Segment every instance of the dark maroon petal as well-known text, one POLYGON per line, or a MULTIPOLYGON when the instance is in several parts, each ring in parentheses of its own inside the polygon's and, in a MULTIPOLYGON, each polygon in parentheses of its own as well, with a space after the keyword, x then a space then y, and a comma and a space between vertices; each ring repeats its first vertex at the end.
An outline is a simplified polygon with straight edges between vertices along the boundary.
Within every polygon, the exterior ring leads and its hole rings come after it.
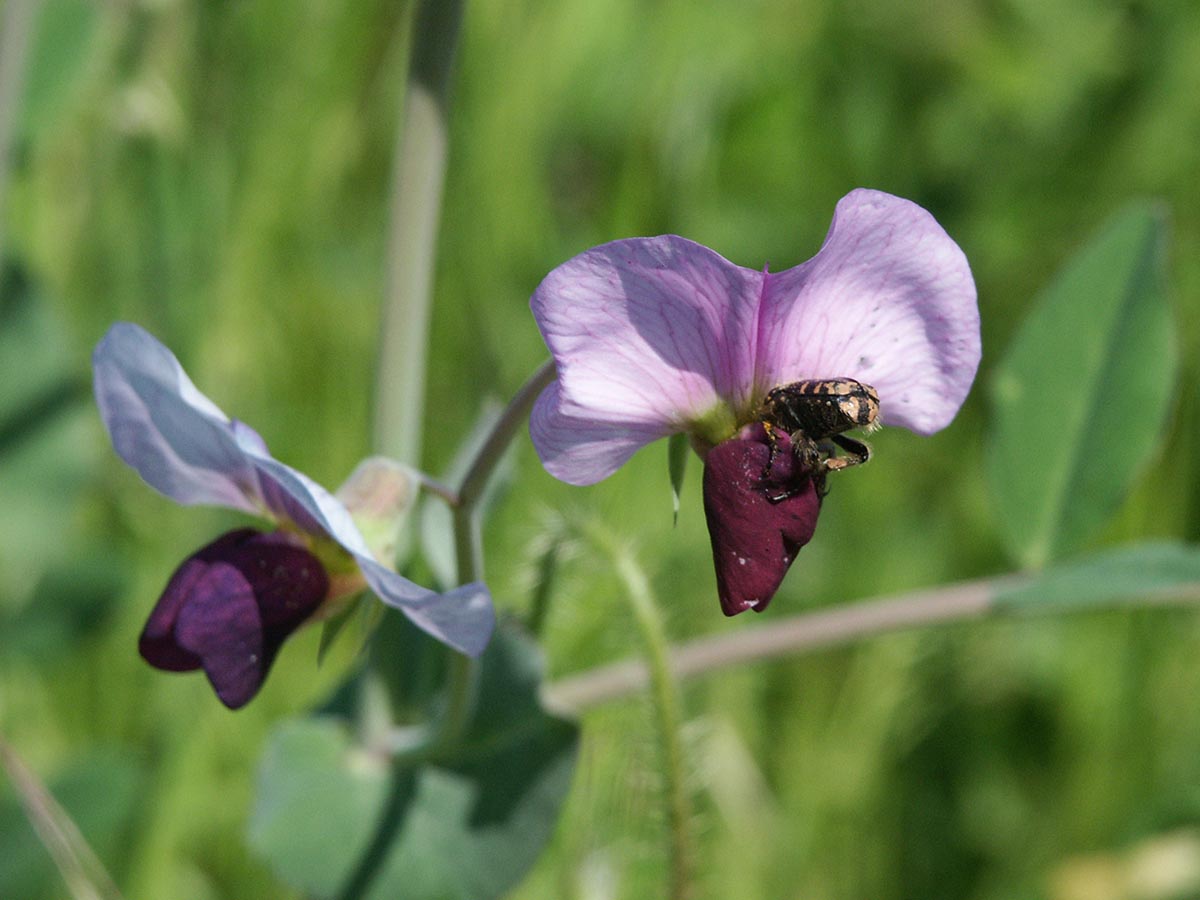
POLYGON ((309 551, 292 543, 289 534, 276 533, 262 534, 230 551, 225 560, 239 570, 252 589, 263 625, 269 631, 284 630, 280 640, 292 631, 315 610, 328 592, 329 582, 323 566, 309 551))
POLYGON ((196 583, 177 620, 175 634, 180 645, 191 651, 198 657, 219 699, 230 709, 240 708, 254 696, 264 682, 278 646, 267 648, 260 616, 250 584, 235 566, 224 563, 213 563, 196 583))
POLYGON ((711 449, 706 457, 703 484, 705 512, 711 538, 720 601, 725 614, 731 616, 751 608, 761 612, 770 601, 801 547, 813 537, 822 500, 816 485, 791 450, 791 443, 786 434, 777 435, 777 453, 767 472, 771 452, 761 425, 744 429, 740 435, 711 449))
POLYGON ((226 533, 191 556, 175 571, 150 616, 139 640, 139 652, 150 665, 164 671, 192 671, 201 668, 201 660, 197 655, 180 646, 174 635, 177 619, 196 582, 203 577, 210 563, 258 532, 250 528, 243 528, 226 533))
POLYGON ((242 529, 227 534, 193 554, 175 573, 151 615, 138 646, 144 658, 155 667, 176 672, 203 668, 222 702, 235 710, 250 700, 259 690, 283 641, 316 610, 328 593, 328 577, 318 559, 286 533, 261 534, 251 529, 242 529))

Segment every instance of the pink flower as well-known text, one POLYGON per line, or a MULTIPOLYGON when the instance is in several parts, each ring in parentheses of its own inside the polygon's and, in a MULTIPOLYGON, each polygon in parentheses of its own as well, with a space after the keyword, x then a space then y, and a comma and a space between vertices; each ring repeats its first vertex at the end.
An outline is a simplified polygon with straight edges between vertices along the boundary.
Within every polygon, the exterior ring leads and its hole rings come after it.
MULTIPOLYGON (((879 395, 879 421, 928 435, 946 426, 957 413, 973 381, 980 357, 979 317, 974 283, 965 256, 926 210, 908 201, 877 191, 857 189, 839 201, 822 249, 810 260, 778 274, 739 267, 699 244, 674 236, 620 240, 588 250, 551 271, 532 296, 532 310, 556 364, 558 377, 540 396, 531 418, 531 436, 549 473, 571 484, 588 485, 609 476, 645 443, 683 432, 702 456, 732 438, 761 444, 761 438, 738 436, 742 428, 761 419, 760 403, 770 389, 798 381, 851 378, 874 387, 879 395)), ((757 589, 722 593, 726 613, 762 608, 770 598, 757 589)), ((781 577, 796 554, 774 549, 763 563, 781 577)), ((713 480, 706 471, 705 490, 712 536, 727 529, 712 520, 725 514, 709 503, 713 480)), ((778 496, 761 478, 742 489, 778 496)), ((817 494, 805 514, 815 525, 817 494)), ((736 587, 739 579, 727 573, 721 580, 736 587)), ((800 470, 790 476, 801 481, 812 473, 800 470)), ((797 497, 805 495, 799 481, 791 487, 797 497)))
MULTIPOLYGON (((283 638, 326 602, 366 587, 428 634, 461 652, 476 657, 487 645, 495 621, 491 598, 484 584, 474 583, 440 594, 407 580, 377 559, 344 502, 296 470, 274 459, 257 431, 229 417, 198 391, 171 352, 140 326, 117 322, 93 351, 94 389, 99 411, 118 455, 154 489, 181 504, 222 506, 261 516, 278 529, 266 535, 247 528, 226 535, 189 557, 174 575, 149 620, 140 645, 144 656, 155 666, 176 671, 203 667, 224 703, 239 707, 257 691, 283 638)), ((367 478, 352 479, 346 486, 360 489, 367 478)))

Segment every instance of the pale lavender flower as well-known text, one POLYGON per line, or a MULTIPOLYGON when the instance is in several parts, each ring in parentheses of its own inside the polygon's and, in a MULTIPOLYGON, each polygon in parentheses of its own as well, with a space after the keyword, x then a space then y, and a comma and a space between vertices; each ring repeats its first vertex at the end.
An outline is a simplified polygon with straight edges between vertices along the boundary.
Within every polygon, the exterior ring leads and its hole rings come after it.
POLYGON ((222 537, 185 561, 160 599, 142 640, 143 654, 159 668, 205 668, 224 702, 229 696, 244 703, 260 686, 281 639, 320 605, 310 594, 320 585, 320 602, 364 585, 431 636, 468 655, 480 655, 490 638, 495 616, 486 586, 475 582, 440 595, 401 576, 376 558, 344 503, 303 474, 273 458, 257 431, 225 414, 195 387, 171 352, 140 326, 117 322, 97 345, 93 357, 95 397, 117 454, 153 488, 179 504, 222 506, 258 515, 274 523, 278 531, 255 538, 240 531, 222 537), (241 614, 228 607, 229 629, 212 628, 213 612, 223 604, 241 604, 241 614), (274 567, 275 580, 261 580, 250 574, 251 566, 274 567), (253 675, 230 674, 240 664, 251 665, 253 675), (189 605, 205 614, 179 616, 189 605), (289 591, 302 598, 292 604, 289 591), (223 694, 219 682, 232 684, 223 694), (258 604, 246 602, 247 591, 258 604))
MULTIPOLYGON (((588 485, 609 476, 641 446, 668 435, 685 432, 702 456, 757 420, 762 399, 770 389, 800 380, 850 378, 874 386, 880 399, 880 422, 928 435, 948 425, 967 396, 980 359, 979 316, 973 279, 965 256, 928 212, 911 202, 878 191, 858 189, 840 200, 823 246, 814 258, 778 274, 739 267, 699 244, 673 235, 615 241, 586 251, 554 269, 535 291, 530 306, 557 366, 557 380, 541 394, 531 418, 531 434, 540 459, 551 474, 571 484, 588 485)), ((758 590, 722 597, 727 612, 762 608, 770 598, 758 590)), ((795 552, 784 559, 771 549, 780 580, 795 552)), ((818 497, 807 502, 814 526, 818 497)), ((745 489, 766 490, 761 482, 745 489)))

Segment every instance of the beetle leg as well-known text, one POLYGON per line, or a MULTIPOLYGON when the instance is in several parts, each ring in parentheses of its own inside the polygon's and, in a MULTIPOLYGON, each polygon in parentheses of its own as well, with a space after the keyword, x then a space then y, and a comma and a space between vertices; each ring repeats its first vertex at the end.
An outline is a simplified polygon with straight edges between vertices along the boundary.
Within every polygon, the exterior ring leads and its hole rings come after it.
MULTIPOLYGON (((825 469, 822 463, 819 445, 801 432, 796 432, 792 437, 792 451, 802 472, 814 481, 819 495, 823 497, 826 493, 825 480, 825 469)), ((774 504, 801 494, 805 488, 805 481, 802 477, 795 486, 783 489, 776 493, 767 495, 767 499, 774 504)), ((769 472, 770 462, 764 474, 764 479, 769 472)), ((771 460, 779 451, 775 450, 772 455, 771 460)))
POLYGON ((767 462, 764 467, 761 476, 761 480, 766 480, 770 475, 775 459, 779 456, 778 441, 775 431, 775 427, 769 421, 762 421, 763 428, 767 436, 767 442, 769 450, 769 454, 767 462))
POLYGON ((828 438, 831 442, 846 451, 848 455, 840 457, 833 455, 834 451, 830 447, 830 452, 823 464, 826 471, 838 470, 865 463, 869 460, 871 453, 869 445, 863 442, 838 433, 828 438))

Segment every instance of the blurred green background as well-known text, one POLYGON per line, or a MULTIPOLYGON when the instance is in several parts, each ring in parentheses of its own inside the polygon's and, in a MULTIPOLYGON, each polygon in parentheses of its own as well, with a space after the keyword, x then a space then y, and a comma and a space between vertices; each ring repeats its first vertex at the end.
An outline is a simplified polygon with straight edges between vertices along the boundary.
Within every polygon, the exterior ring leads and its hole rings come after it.
MULTIPOLYGON (((872 464, 837 481, 817 531, 766 616, 725 620, 717 605, 695 464, 689 472, 675 529, 663 445, 648 448, 606 483, 580 490, 552 480, 522 437, 513 478, 486 526, 487 578, 501 608, 526 610, 550 510, 593 514, 636 544, 660 594, 673 640, 769 624, 770 617, 1010 570, 984 472, 989 376, 1038 290, 1105 219, 1133 198, 1162 197, 1171 211, 1169 278, 1183 368, 1159 451, 1092 548, 1145 536, 1200 539, 1200 346, 1200 6, 1180 0, 940 0, 928 4, 819 0, 480 0, 468 4, 459 58, 430 350, 425 467, 442 471, 487 398, 507 398, 546 355, 526 302, 545 272, 586 247, 618 237, 673 232, 700 240, 742 266, 788 268, 817 251, 837 199, 857 185, 889 190, 928 207, 968 254, 978 283, 985 348, 979 383, 953 426, 929 439, 890 429, 876 436, 872 464)), ((43 0, 16 129, 5 214, 6 276, 0 306, 0 733, 55 790, 129 898, 291 897, 243 841, 258 758, 271 723, 318 703, 348 670, 348 647, 317 668, 315 628, 289 643, 259 699, 236 715, 219 705, 202 677, 156 674, 136 656, 136 635, 170 572, 186 555, 241 520, 229 512, 179 509, 146 488, 112 453, 88 396, 89 350, 113 319, 137 320, 171 347, 205 393, 262 432, 276 456, 334 487, 366 452, 392 162, 406 63, 406 4, 309 0, 43 0)), ((688 682, 686 739, 699 852, 700 898, 1200 899, 1200 619, 1187 609, 1009 620, 904 634, 688 682)), ((550 850, 514 897, 596 900, 661 896, 667 867, 653 725, 643 697, 590 712, 574 789, 550 850)), ((564 566, 547 623, 547 664, 554 677, 637 652, 641 644, 606 564, 582 549, 564 566)), ((0 794, 0 896, 62 897, 64 889, 7 790, 0 794)), ((1043 402, 1071 403, 1072 373, 1063 371, 1043 402)), ((1033 436, 1054 454, 1055 434, 1033 436)))

